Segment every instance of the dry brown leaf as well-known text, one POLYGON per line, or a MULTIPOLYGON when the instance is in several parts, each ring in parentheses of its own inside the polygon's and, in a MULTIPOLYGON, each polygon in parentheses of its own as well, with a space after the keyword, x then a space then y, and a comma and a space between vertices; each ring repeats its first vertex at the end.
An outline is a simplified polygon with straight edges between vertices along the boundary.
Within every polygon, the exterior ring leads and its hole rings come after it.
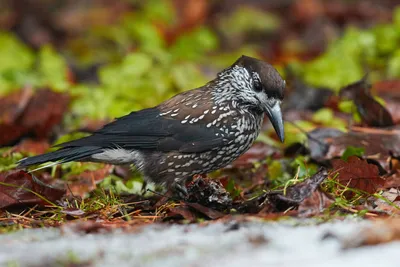
POLYGON ((377 127, 386 127, 394 125, 393 120, 390 114, 385 107, 375 100, 371 94, 371 86, 366 82, 367 75, 362 79, 341 89, 340 95, 353 100, 357 108, 357 110, 362 120, 362 122, 368 126, 377 127))
POLYGON ((320 161, 329 160, 336 157, 341 157, 344 151, 350 146, 364 148, 364 157, 378 162, 386 172, 390 172, 392 168, 389 163, 392 155, 396 156, 400 155, 400 127, 397 126, 390 129, 383 129, 359 127, 353 127, 351 132, 344 133, 332 128, 319 128, 308 133, 309 137, 308 146, 311 156, 315 160, 320 161))
POLYGON ((50 147, 50 145, 48 141, 44 140, 37 140, 27 139, 22 141, 17 145, 12 148, 10 152, 20 152, 25 154, 27 153, 38 154, 42 154, 46 152, 50 147))
POLYGON ((392 216, 399 216, 400 214, 400 193, 399 189, 395 188, 389 188, 391 189, 385 191, 382 193, 382 197, 386 199, 377 198, 374 202, 374 210, 385 213, 392 216))
POLYGON ((299 215, 302 217, 308 217, 320 214, 322 212, 332 204, 334 203, 334 200, 326 194, 326 193, 319 190, 316 190, 308 197, 301 202, 298 208, 299 215))
POLYGON ((361 190, 371 194, 375 193, 379 187, 380 188, 384 183, 386 181, 380 177, 378 168, 375 164, 370 164, 366 161, 354 156, 349 157, 347 162, 340 159, 336 159, 332 161, 333 169, 332 173, 332 177, 337 174, 336 178, 338 182, 347 187, 361 190))
POLYGON ((303 203, 302 202, 306 200, 311 201, 310 197, 315 193, 319 186, 327 177, 327 173, 325 169, 321 168, 318 172, 308 179, 300 183, 287 188, 286 191, 286 195, 281 192, 275 192, 267 193, 266 196, 269 202, 273 207, 275 211, 285 211, 291 208, 296 208, 303 203))
POLYGON ((66 193, 65 189, 61 189, 49 186, 50 185, 45 184, 30 174, 24 171, 10 171, 12 172, 0 173, 0 194, 0 208, 4 208, 16 205, 32 205, 36 204, 44 206, 45 205, 51 205, 55 201, 60 200, 66 193), (34 192, 45 199, 43 199, 31 192, 34 192))
POLYGON ((179 215, 190 222, 195 222, 197 218, 196 214, 187 206, 185 205, 181 205, 183 206, 178 206, 170 208, 169 210, 168 217, 179 215))
POLYGON ((53 128, 61 122, 64 114, 67 110, 71 98, 66 94, 54 92, 48 89, 47 89, 37 91, 33 96, 30 90, 24 90, 9 95, 0 99, 0 146, 6 145, 15 142, 24 136, 31 135, 39 139, 49 138, 53 132, 53 128))
POLYGON ((101 182, 103 179, 113 172, 114 168, 114 165, 105 164, 102 168, 95 170, 87 170, 80 174, 69 177, 68 180, 70 181, 68 187, 70 191, 68 192, 73 195, 82 197, 96 188, 97 183, 101 182))

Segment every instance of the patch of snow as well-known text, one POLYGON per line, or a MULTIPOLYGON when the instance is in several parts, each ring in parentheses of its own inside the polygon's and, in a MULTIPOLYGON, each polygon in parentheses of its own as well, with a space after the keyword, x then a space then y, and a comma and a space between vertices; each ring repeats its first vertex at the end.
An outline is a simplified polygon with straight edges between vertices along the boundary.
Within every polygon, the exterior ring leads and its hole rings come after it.
POLYGON ((284 222, 251 222, 235 224, 234 222, 226 223, 214 223, 207 225, 154 225, 146 226, 134 233, 126 233, 119 231, 103 234, 93 234, 81 235, 68 232, 62 232, 58 229, 43 229, 25 230, 10 234, 0 235, 0 266, 6 266, 12 264, 19 266, 39 266, 47 264, 51 267, 55 263, 73 261, 89 261, 95 266, 137 266, 150 267, 161 266, 165 267, 190 266, 196 267, 209 266, 229 267, 258 266, 302 267, 359 266, 367 267, 384 266, 391 266, 398 255, 400 248, 400 242, 396 242, 375 246, 343 250, 341 246, 341 239, 355 234, 370 223, 364 221, 346 220, 320 224, 294 221, 284 222), (327 233, 331 233, 339 238, 323 238, 327 233))

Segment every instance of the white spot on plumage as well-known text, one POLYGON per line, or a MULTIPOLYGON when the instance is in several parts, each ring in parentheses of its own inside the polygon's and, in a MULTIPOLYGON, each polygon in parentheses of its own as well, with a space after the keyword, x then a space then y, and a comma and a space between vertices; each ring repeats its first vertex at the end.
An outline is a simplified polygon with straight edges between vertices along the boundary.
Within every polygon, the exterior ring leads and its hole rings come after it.
POLYGON ((167 115, 172 112, 170 109, 169 111, 162 113, 160 113, 160 117, 161 116, 167 115))

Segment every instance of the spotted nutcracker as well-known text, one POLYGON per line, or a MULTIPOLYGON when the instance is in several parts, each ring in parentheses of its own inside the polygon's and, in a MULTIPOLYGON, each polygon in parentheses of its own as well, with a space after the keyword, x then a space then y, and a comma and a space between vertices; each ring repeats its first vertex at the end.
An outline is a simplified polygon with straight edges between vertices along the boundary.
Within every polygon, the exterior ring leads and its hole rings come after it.
POLYGON ((73 161, 83 161, 104 162, 114 164, 134 164, 147 180, 159 184, 163 184, 176 190, 181 194, 186 194, 185 182, 196 174, 205 174, 223 167, 230 163, 248 150, 261 131, 264 114, 268 116, 280 140, 284 140, 283 122, 280 105, 283 98, 285 82, 274 68, 268 63, 243 55, 233 65, 218 73, 217 77, 202 87, 181 93, 155 107, 133 112, 117 119, 87 137, 57 145, 61 149, 45 154, 26 158, 19 161, 19 168, 47 162, 54 162, 47 166, 73 161))

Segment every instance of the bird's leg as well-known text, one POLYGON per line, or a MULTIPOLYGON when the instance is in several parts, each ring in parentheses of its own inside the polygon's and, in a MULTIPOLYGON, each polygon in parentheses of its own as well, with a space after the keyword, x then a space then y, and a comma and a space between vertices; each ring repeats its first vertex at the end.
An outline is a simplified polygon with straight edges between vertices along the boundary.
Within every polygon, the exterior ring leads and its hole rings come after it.
POLYGON ((173 184, 172 183, 172 188, 175 194, 177 194, 177 196, 184 200, 188 198, 189 194, 186 187, 186 179, 179 178, 175 178, 173 184))
POLYGON ((148 183, 146 182, 148 181, 143 181, 141 191, 142 195, 146 195, 144 194, 148 191, 147 190, 146 188, 148 183))

